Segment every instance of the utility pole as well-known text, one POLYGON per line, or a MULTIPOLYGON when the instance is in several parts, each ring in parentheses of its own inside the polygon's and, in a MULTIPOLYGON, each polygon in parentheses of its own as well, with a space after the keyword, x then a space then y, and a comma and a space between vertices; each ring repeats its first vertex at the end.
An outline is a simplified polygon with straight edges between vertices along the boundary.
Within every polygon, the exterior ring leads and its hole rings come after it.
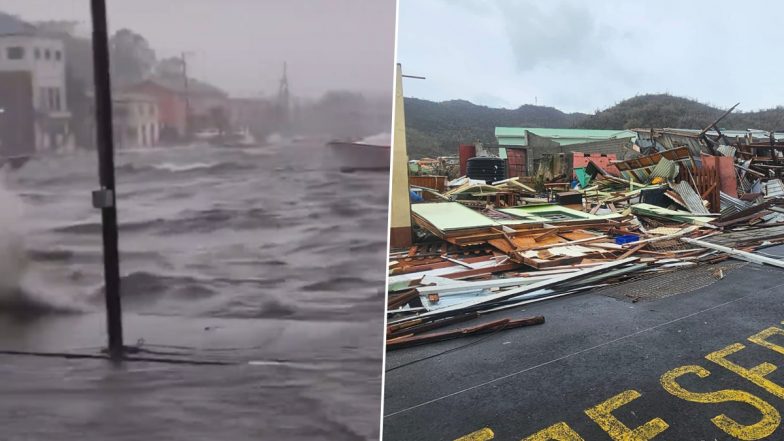
POLYGON ((409 247, 412 242, 412 225, 411 221, 409 175, 404 105, 403 78, 421 79, 425 77, 403 74, 401 64, 397 62, 395 74, 395 99, 393 109, 394 114, 392 130, 393 134, 391 165, 391 188, 390 201, 391 205, 390 216, 389 244, 390 248, 402 248, 409 247))
POLYGON ((181 53, 182 66, 184 85, 184 90, 186 110, 185 127, 185 135, 188 140, 190 140, 191 134, 191 111, 189 91, 189 82, 187 70, 187 55, 186 51, 181 53))
POLYGON ((124 354, 120 286, 117 220, 115 188, 114 152, 112 122, 112 106, 107 24, 105 0, 91 0, 93 60, 94 64, 96 132, 99 169, 99 177, 101 189, 93 192, 93 207, 101 209, 102 223, 106 307, 107 313, 108 349, 111 358, 116 361, 122 360, 124 354))

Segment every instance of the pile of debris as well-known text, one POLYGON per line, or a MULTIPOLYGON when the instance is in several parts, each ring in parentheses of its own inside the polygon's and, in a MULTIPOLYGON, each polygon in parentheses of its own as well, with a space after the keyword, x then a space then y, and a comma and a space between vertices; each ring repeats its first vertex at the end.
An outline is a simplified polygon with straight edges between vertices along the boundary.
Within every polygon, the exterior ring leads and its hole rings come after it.
POLYGON ((784 185, 781 180, 784 169, 784 144, 772 136, 764 147, 750 137, 731 141, 712 125, 713 132, 677 133, 690 139, 690 143, 654 142, 633 159, 612 162, 612 171, 589 161, 585 168, 575 169, 570 182, 548 182, 546 192, 539 192, 519 178, 490 183, 462 178, 449 182, 442 193, 431 188, 432 198, 410 205, 417 239, 411 248, 390 251, 387 346, 388 350, 484 332, 543 323, 543 316, 514 321, 503 319, 470 328, 434 333, 430 331, 490 313, 687 267, 713 264, 732 257, 756 263, 784 267, 784 262, 755 252, 759 249, 784 242, 784 185))

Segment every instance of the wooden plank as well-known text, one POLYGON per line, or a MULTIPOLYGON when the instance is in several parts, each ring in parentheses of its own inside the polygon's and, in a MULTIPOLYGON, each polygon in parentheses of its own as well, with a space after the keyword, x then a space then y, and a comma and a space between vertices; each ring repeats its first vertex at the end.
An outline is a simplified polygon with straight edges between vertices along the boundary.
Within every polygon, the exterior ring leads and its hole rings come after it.
POLYGON ((535 242, 540 242, 545 239, 554 236, 558 231, 558 229, 552 229, 540 234, 533 237, 533 238, 535 242))
POLYGON ((629 257, 646 246, 647 246, 647 243, 641 243, 631 248, 620 256, 617 258, 622 259, 629 257))
POLYGON ((527 326, 542 324, 546 321, 543 316, 535 316, 516 320, 506 319, 498 320, 469 328, 460 329, 438 333, 415 336, 412 334, 387 340, 386 344, 387 350, 392 350, 434 342, 438 342, 471 335, 476 335, 500 331, 506 329, 512 329, 527 326))
POLYGON ((512 271, 520 268, 523 266, 519 263, 511 262, 513 263, 508 263, 485 268, 463 271, 452 273, 441 276, 442 277, 456 280, 485 275, 501 272, 512 271))
POLYGON ((519 256, 522 257, 522 262, 527 265, 537 269, 542 269, 555 267, 560 266, 569 265, 581 262, 583 260, 583 256, 566 256, 558 258, 545 260, 539 259, 535 259, 519 256))

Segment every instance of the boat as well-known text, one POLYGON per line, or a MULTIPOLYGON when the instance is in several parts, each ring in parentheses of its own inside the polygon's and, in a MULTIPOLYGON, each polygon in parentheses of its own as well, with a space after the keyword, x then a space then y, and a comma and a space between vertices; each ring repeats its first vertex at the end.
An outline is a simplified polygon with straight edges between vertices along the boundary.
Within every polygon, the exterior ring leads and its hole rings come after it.
POLYGON ((341 171, 347 172, 360 171, 389 171, 390 167, 391 145, 387 142, 372 142, 371 138, 365 138, 367 139, 343 141, 337 140, 327 143, 337 164, 341 171))

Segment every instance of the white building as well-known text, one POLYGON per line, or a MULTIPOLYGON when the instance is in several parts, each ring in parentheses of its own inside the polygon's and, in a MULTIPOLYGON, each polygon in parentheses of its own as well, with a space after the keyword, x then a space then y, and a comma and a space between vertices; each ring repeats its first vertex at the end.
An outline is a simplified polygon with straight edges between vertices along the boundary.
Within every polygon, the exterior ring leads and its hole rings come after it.
POLYGON ((69 127, 70 115, 66 98, 65 57, 63 41, 38 35, 35 27, 9 15, 0 13, 0 72, 24 72, 30 75, 32 90, 31 98, 35 117, 35 150, 40 151, 72 147, 73 142, 69 127))
POLYGON ((113 98, 113 116, 114 124, 113 128, 116 147, 121 148, 152 147, 158 144, 159 136, 159 109, 155 97, 139 93, 120 93, 113 98))

